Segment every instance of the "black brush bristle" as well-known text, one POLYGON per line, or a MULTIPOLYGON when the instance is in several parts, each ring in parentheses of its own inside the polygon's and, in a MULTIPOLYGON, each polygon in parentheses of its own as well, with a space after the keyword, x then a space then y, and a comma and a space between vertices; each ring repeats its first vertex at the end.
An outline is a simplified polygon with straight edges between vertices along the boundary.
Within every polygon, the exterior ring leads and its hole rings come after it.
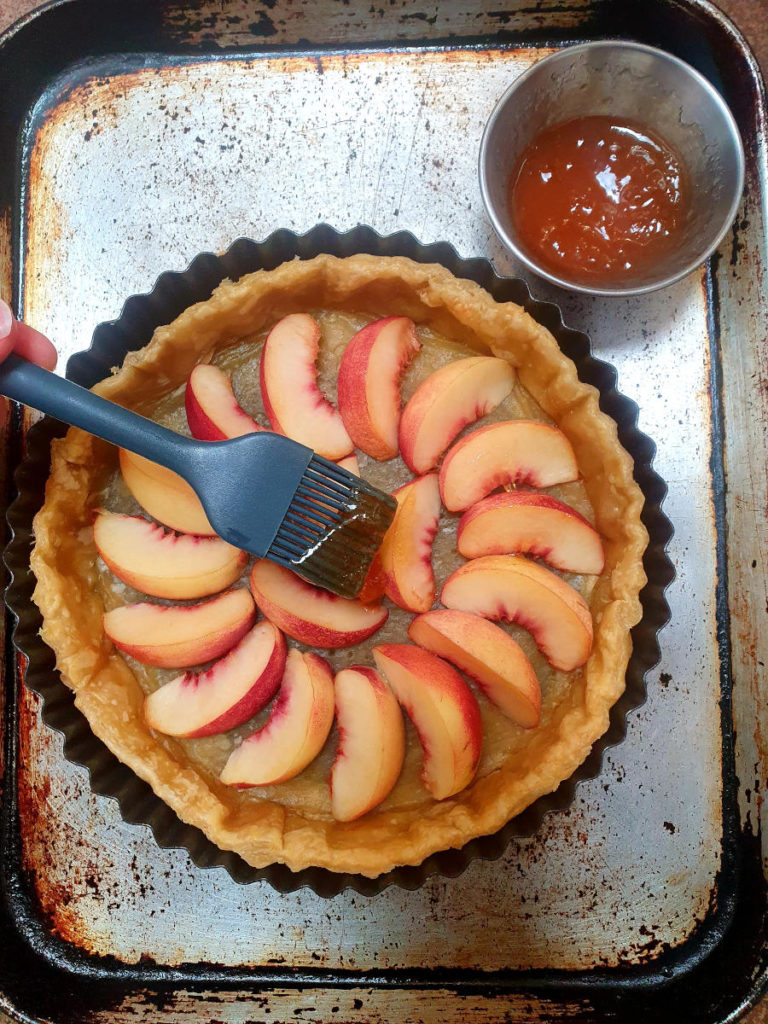
POLYGON ((268 553, 270 559, 294 571, 309 582, 348 598, 355 598, 362 588, 373 560, 393 519, 397 505, 396 500, 330 461, 315 455, 309 464, 268 553))

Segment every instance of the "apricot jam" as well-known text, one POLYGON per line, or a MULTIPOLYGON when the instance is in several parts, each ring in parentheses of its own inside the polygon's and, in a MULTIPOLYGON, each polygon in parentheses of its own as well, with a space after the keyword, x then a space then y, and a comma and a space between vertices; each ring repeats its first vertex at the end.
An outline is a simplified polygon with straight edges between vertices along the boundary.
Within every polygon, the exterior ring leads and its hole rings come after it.
POLYGON ((634 276, 669 251, 682 228, 688 204, 688 188, 680 158, 668 144, 640 125, 608 116, 596 115, 565 122, 546 129, 528 146, 510 177, 508 198, 510 214, 524 248, 548 269, 579 282, 598 285, 602 281, 634 276))

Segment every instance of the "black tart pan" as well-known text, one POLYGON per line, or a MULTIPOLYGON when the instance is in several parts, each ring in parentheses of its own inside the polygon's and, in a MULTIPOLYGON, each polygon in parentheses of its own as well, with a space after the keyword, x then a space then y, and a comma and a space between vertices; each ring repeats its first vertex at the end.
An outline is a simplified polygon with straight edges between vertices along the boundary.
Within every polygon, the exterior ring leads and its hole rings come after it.
POLYGON ((611 711, 610 726, 581 767, 552 794, 542 797, 494 835, 473 839, 461 849, 435 853, 418 866, 395 869, 374 879, 316 868, 293 872, 280 863, 256 870, 235 853, 220 850, 201 831, 185 823, 95 737, 56 670, 54 654, 38 636, 43 621, 31 597, 36 583, 30 568, 33 517, 41 506, 50 465, 50 442, 68 429, 56 420, 43 419, 28 432, 26 457, 15 475, 17 495, 6 515, 12 536, 4 557, 11 576, 5 599, 16 621, 13 637, 17 651, 28 659, 25 684, 43 698, 42 716, 47 725, 63 733, 66 758, 89 769, 93 792, 117 799, 124 821, 149 825, 161 848, 184 848, 198 867, 223 866, 238 883, 266 880, 283 894, 306 886, 322 897, 332 897, 347 888, 369 897, 394 884, 410 890, 419 887, 430 875, 458 876, 475 857, 492 860, 501 856, 512 836, 532 836, 546 814, 566 808, 573 800, 576 784, 599 773, 604 750, 625 736, 627 713, 645 702, 645 675, 659 661, 658 631, 670 618, 664 591, 675 575, 665 551, 673 530, 661 507, 667 487, 651 467, 656 445, 636 428, 638 407, 616 390, 616 371, 607 363, 592 357, 587 336, 564 326, 560 310, 552 303, 534 301, 524 280, 498 276, 487 259, 462 259, 447 242, 423 245, 408 231, 384 236, 363 225, 342 234, 321 223, 302 236, 280 229, 262 241, 239 239, 223 254, 202 253, 182 272, 162 273, 150 293, 128 298, 118 319, 97 326, 90 349, 72 356, 67 365, 67 377, 88 388, 107 377, 129 352, 147 345, 156 327, 169 323, 191 304, 207 299, 222 280, 238 278, 257 269, 271 269, 292 258, 308 259, 325 252, 340 257, 361 253, 404 256, 421 263, 440 263, 457 277, 474 280, 498 300, 519 303, 555 336, 563 352, 575 362, 581 380, 598 388, 601 409, 616 421, 620 442, 634 459, 634 475, 646 498, 642 518, 651 539, 643 563, 649 581, 641 594, 643 618, 632 631, 633 651, 628 667, 625 693, 611 711))

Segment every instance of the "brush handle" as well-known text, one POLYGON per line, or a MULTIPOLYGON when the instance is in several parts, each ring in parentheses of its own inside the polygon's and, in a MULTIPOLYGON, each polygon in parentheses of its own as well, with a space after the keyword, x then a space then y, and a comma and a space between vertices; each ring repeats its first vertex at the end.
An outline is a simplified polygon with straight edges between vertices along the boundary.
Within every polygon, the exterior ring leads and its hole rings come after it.
MULTIPOLYGON (((227 542, 262 557, 267 555, 313 456, 312 450, 290 439, 265 430, 224 441, 215 442, 192 440, 111 402, 70 381, 11 354, 0 365, 0 393, 133 452, 174 471, 188 482, 200 499, 212 529, 227 542)), ((307 494, 298 496, 318 509, 315 519, 327 520, 328 529, 336 525, 339 515, 334 519, 324 498, 316 499, 315 491, 327 476, 327 468, 344 473, 321 458, 307 494)), ((334 499, 345 488, 331 478, 329 486, 334 499)))
POLYGON ((75 426, 164 466, 187 478, 189 460, 199 447, 197 443, 146 418, 109 401, 74 383, 11 353, 0 365, 0 393, 64 422, 75 426))

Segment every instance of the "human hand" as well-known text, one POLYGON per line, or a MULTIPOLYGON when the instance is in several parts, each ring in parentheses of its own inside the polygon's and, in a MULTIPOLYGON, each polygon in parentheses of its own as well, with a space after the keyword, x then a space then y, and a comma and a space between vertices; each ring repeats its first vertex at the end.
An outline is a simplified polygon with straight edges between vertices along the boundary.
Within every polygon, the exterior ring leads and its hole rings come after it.
POLYGON ((57 360, 57 353, 55 347, 44 335, 14 318, 11 310, 7 303, 0 299, 0 363, 12 351, 24 358, 41 366, 46 369, 54 370, 57 360))

